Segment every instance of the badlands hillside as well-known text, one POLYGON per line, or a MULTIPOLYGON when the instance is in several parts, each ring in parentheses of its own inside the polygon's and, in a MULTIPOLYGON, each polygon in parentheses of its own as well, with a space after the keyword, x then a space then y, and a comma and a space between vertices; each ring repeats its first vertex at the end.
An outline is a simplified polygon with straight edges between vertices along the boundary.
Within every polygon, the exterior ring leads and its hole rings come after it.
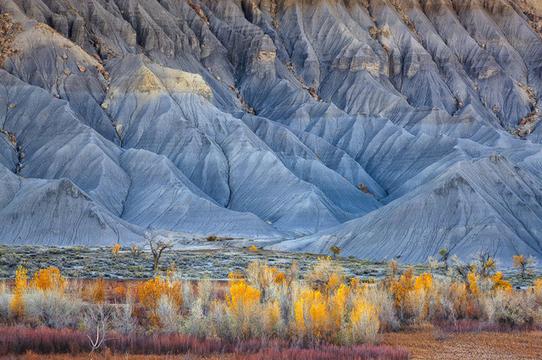
POLYGON ((542 61, 542 1, 531 0, 0 0, 0 242, 5 244, 82 245, 131 244, 142 240, 144 230, 150 227, 173 238, 217 236, 269 241, 273 249, 327 253, 333 244, 343 249, 342 255, 376 259, 398 258, 407 262, 421 262, 445 247, 464 259, 486 250, 505 262, 518 253, 542 258, 542 61))

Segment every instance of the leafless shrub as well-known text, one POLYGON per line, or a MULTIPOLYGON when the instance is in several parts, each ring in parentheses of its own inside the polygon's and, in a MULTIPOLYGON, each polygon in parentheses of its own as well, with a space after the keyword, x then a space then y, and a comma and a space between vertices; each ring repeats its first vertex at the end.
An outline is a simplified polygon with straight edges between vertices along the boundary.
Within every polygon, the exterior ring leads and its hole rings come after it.
POLYGON ((316 289, 322 289, 326 287, 330 282, 330 280, 340 282, 344 277, 344 269, 330 258, 321 258, 305 276, 304 279, 309 285, 316 289))
POLYGON ((208 320, 204 313, 204 299, 199 298, 192 302, 189 314, 184 324, 184 331, 188 334, 194 336, 198 338, 202 338, 206 337, 211 326, 208 320))
POLYGON ((198 282, 198 288, 197 286, 198 295, 198 299, 201 300, 202 304, 202 309, 205 310, 203 311, 208 310, 213 294, 213 285, 210 279, 206 278, 198 282))
POLYGON ((0 321, 5 322, 9 319, 10 313, 9 306, 10 308, 11 299, 12 295, 6 291, 1 291, 0 294, 0 321))
POLYGON ((506 291, 497 291, 490 295, 483 297, 481 302, 483 311, 490 323, 499 323, 508 324, 512 326, 523 326, 533 324, 537 315, 536 310, 536 299, 532 293, 526 293, 521 296, 518 296, 506 291))
POLYGON ((161 330, 166 333, 172 333, 179 332, 181 325, 181 318, 179 310, 172 300, 167 296, 161 296, 158 302, 157 307, 157 313, 161 326, 161 330))
POLYGON ((379 315, 379 319, 381 324, 381 328, 387 330, 395 330, 399 329, 400 325, 399 321, 395 313, 394 305, 393 300, 390 295, 386 290, 379 287, 370 287, 365 291, 365 296, 369 302, 377 307, 379 315))
POLYGON ((134 305, 132 297, 128 297, 125 303, 120 305, 116 306, 112 314, 112 328, 117 332, 124 335, 128 335, 133 333, 137 330, 137 325, 136 321, 133 316, 134 309, 134 305))
POLYGON ((106 341, 111 324, 111 313, 110 309, 102 304, 88 306, 85 310, 84 319, 85 327, 87 331, 87 336, 91 348, 91 352, 95 352, 101 349, 106 341))
POLYGON ((25 318, 37 325, 42 325, 54 328, 76 328, 79 322, 82 306, 82 302, 78 299, 66 295, 56 291, 49 291, 31 290, 24 294, 25 314, 25 318))

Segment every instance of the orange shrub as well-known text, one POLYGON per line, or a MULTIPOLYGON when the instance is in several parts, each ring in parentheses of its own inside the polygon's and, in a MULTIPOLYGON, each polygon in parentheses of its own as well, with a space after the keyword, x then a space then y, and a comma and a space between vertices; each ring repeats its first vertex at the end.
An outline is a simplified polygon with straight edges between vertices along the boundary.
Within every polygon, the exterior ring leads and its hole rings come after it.
POLYGON ((164 278, 157 276, 154 278, 146 281, 138 285, 136 289, 137 297, 139 301, 149 312, 148 314, 150 322, 152 326, 161 326, 158 313, 158 306, 160 299, 164 296, 168 298, 174 306, 180 308, 182 304, 182 290, 180 281, 173 281, 170 277, 164 278))
POLYGON ((63 292, 66 284, 66 281, 58 268, 52 266, 44 269, 41 269, 35 273, 32 279, 30 284, 32 288, 44 291, 56 291, 63 292))
POLYGON ((535 280, 533 284, 533 289, 535 294, 538 299, 542 301, 542 278, 539 278, 535 280))
POLYGON ((420 291, 427 291, 431 290, 433 283, 433 278, 431 274, 427 273, 424 273, 417 277, 416 277, 414 285, 414 289, 419 292, 420 291))
POLYGON ((12 298, 10 304, 10 310, 14 315, 21 318, 24 314, 25 306, 24 308, 23 296, 28 286, 28 282, 27 269, 22 266, 19 266, 16 271, 15 278, 15 285, 12 298))
POLYGON ((504 280, 504 278, 502 272, 496 272, 492 277, 491 279, 493 283, 493 285, 492 289, 495 290, 501 290, 510 291, 512 290, 512 286, 508 281, 504 280))
POLYGON ((403 304, 405 299, 410 291, 414 289, 416 280, 414 276, 413 270, 414 269, 410 268, 405 271, 405 273, 401 275, 398 281, 392 280, 391 285, 391 291, 395 301, 396 307, 401 307, 403 304))
POLYGON ((355 297, 350 315, 350 337, 352 342, 357 343, 361 341, 374 340, 379 330, 380 326, 379 313, 376 307, 361 297, 355 297))
POLYGON ((328 293, 329 292, 331 292, 338 288, 342 283, 342 275, 334 272, 330 274, 330 275, 326 285, 328 293))
POLYGON ((513 255, 513 266, 516 268, 521 268, 526 264, 527 260, 525 256, 523 255, 513 255))
POLYGON ((310 306, 309 311, 312 328, 313 335, 318 338, 323 337, 327 329, 328 319, 328 310, 324 299, 318 299, 314 298, 310 306))
POLYGON ((158 276, 154 278, 146 281, 138 285, 137 290, 137 295, 140 303, 149 309, 154 310, 156 309, 159 299, 163 296, 168 296, 175 305, 180 307, 182 304, 182 298, 181 285, 180 281, 173 281, 169 278, 164 279, 158 276))
POLYGON ((467 285, 462 282, 452 282, 449 287, 446 296, 452 300, 453 308, 453 313, 458 317, 465 317, 467 313, 468 303, 468 294, 467 285))
POLYGON ((331 300, 331 315, 335 329, 336 331, 340 330, 342 326, 345 319, 347 303, 350 292, 350 288, 345 284, 341 284, 333 296, 331 300))
POLYGON ((350 287, 354 290, 360 287, 361 283, 360 279, 358 278, 352 278, 350 281, 350 287))
POLYGON ((408 268, 396 281, 396 278, 388 278, 389 288, 393 296, 396 310, 400 318, 404 320, 414 320, 421 321, 426 319, 431 312, 430 306, 435 302, 432 300, 435 295, 433 288, 433 279, 432 275, 428 273, 424 273, 418 276, 414 276, 413 268, 408 268))
MULTIPOLYGON (((226 310, 231 320, 230 326, 233 334, 238 337, 249 338, 257 332, 259 324, 266 325, 266 310, 264 305, 260 304, 261 294, 260 290, 250 285, 243 279, 236 279, 234 274, 230 274, 229 294, 226 297, 226 310)), ((274 318, 276 309, 271 308, 267 309, 274 318)), ((272 320, 267 325, 272 328, 272 320)))
POLYGON ((329 319, 326 300, 320 290, 304 289, 294 303, 294 331, 303 337, 304 336, 309 335, 316 338, 322 338, 326 332, 329 319))
POLYGON ((118 254, 120 251, 122 247, 120 243, 116 243, 113 247, 111 251, 113 255, 118 255, 118 254))
POLYGON ((92 301, 98 304, 104 303, 106 294, 105 287, 106 285, 104 279, 99 279, 94 282, 94 283, 91 290, 91 297, 92 301))
MULTIPOLYGON (((466 312, 465 317, 475 318, 480 316, 480 299, 482 294, 479 285, 479 278, 477 274, 473 271, 468 273, 467 278, 466 288, 468 291, 466 312)), ((488 262, 492 263, 489 259, 488 262)))
POLYGON ((265 329, 267 333, 271 334, 276 332, 281 320, 281 311, 279 302, 277 300, 266 303, 263 310, 263 318, 265 322, 265 329))
POLYGON ((280 271, 276 273, 274 277, 274 283, 280 285, 285 284, 287 280, 286 274, 284 272, 280 272, 280 271))
POLYGON ((227 300, 228 307, 233 314, 238 314, 246 308, 249 308, 258 303, 259 303, 261 294, 259 290, 247 284, 245 280, 241 279, 239 280, 235 280, 230 283, 230 292, 229 296, 227 300))
POLYGON ((468 276, 467 274, 467 279, 468 289, 471 294, 475 296, 477 296, 479 293, 478 280, 478 276, 473 272, 469 272, 468 276))
POLYGON ((126 298, 127 294, 127 288, 124 286, 121 285, 114 287, 112 291, 115 298, 118 299, 122 299, 126 298))

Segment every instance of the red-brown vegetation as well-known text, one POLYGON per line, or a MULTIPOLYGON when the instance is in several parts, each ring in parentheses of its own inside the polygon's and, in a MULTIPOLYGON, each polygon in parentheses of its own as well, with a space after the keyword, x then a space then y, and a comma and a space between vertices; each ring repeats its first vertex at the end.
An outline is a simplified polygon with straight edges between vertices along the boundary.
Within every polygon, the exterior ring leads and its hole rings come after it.
MULTIPOLYGON (((232 343, 217 339, 200 339, 190 336, 175 334, 136 335, 124 336, 117 334, 111 334, 106 342, 107 352, 119 354, 153 354, 158 355, 191 354, 196 355, 231 354, 234 358, 263 359, 382 359, 398 360, 408 359, 408 352, 403 349, 386 346, 364 344, 360 346, 344 347, 329 345, 319 345, 309 349, 296 347, 286 342, 278 341, 249 340, 232 343)), ((29 352, 37 354, 65 354, 76 355, 90 352, 91 348, 86 334, 80 331, 67 329, 54 329, 42 327, 34 329, 23 327, 0 327, 0 356, 29 354, 29 352)))

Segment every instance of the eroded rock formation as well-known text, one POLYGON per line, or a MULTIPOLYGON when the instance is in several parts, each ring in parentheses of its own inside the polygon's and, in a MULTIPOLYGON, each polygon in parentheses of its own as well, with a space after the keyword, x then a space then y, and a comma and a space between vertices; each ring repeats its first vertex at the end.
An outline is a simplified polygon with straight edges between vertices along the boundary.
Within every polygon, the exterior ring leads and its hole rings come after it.
POLYGON ((423 261, 444 246, 463 257, 481 250, 493 251, 503 260, 518 252, 542 257, 542 130, 541 121, 542 67, 542 41, 540 23, 542 12, 538 1, 484 0, 59 0, 0 0, 0 47, 4 70, 0 70, 0 241, 4 243, 93 244, 139 241, 145 227, 198 236, 214 235, 277 240, 273 248, 325 252, 335 243, 348 255, 381 259, 397 256, 406 261, 423 261))

